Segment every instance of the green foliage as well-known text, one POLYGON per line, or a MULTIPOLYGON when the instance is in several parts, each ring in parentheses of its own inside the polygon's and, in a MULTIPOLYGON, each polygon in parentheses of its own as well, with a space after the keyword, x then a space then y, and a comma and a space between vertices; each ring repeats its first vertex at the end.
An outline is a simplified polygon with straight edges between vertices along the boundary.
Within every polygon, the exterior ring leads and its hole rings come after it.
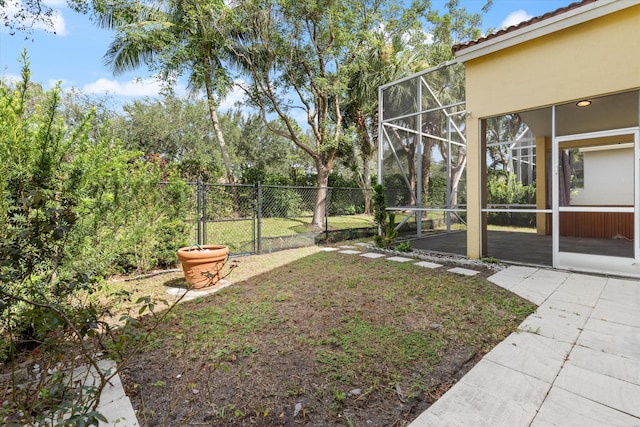
POLYGON ((374 242, 378 247, 387 248, 387 249, 391 247, 398 233, 396 229, 395 217, 395 213, 387 213, 386 208, 385 191, 385 187, 380 184, 373 185, 374 194, 373 195, 374 219, 375 224, 378 226, 378 235, 374 236, 374 242))
MULTIPOLYGON (((82 155, 74 155, 91 151, 86 124, 90 115, 76 129, 69 131, 55 114, 60 104, 60 91, 56 89, 45 95, 43 104, 33 115, 25 116, 25 108, 29 86, 29 71, 26 63, 23 69, 23 79, 15 90, 0 85, 0 116, 4 117, 0 131, 0 157, 4 158, 0 166, 1 183, 0 222, 0 304, 3 313, 1 332, 12 331, 12 335, 20 339, 42 341, 49 330, 63 324, 58 311, 40 310, 36 304, 46 305, 52 302, 62 304, 75 289, 91 287, 87 277, 79 272, 67 269, 64 264, 69 251, 69 235, 77 224, 81 189, 85 185, 87 176, 82 155)), ((12 342, 2 350, 11 350, 12 342)))
POLYGON ((208 219, 231 218, 235 213, 235 208, 233 200, 233 195, 231 191, 231 187, 203 184, 205 186, 206 196, 207 215, 208 219))
MULTIPOLYGON (((97 147, 88 137, 92 111, 74 128, 68 128, 57 113, 61 103, 60 89, 56 88, 40 97, 42 103, 35 109, 27 109, 30 90, 38 90, 30 85, 28 63, 24 53, 22 79, 14 89, 0 83, 0 156, 3 160, 0 166, 0 302, 0 359, 11 361, 23 346, 35 347, 51 356, 44 361, 59 360, 70 340, 81 343, 82 356, 89 354, 84 340, 95 335, 99 312, 94 304, 81 298, 95 291, 95 282, 84 272, 71 267, 68 261, 73 252, 72 235, 79 226, 82 202, 86 195, 91 161, 97 147)), ((60 418, 56 414, 68 414, 77 425, 96 424, 101 416, 91 410, 100 389, 85 390, 84 398, 70 392, 71 385, 57 369, 50 372, 42 366, 41 378, 37 384, 20 388, 13 384, 12 402, 4 402, 0 410, 0 419, 18 414, 23 424, 49 425, 60 418)))
POLYGON ((409 241, 405 241, 398 244, 395 249, 398 251, 403 252, 410 252, 412 251, 412 247, 409 241))
POLYGON ((447 181, 446 177, 438 176, 431 176, 429 183, 427 198, 429 206, 446 206, 446 191, 447 181))
MULTIPOLYGON (((535 204, 535 198, 536 192, 535 183, 528 186, 517 180, 512 176, 506 176, 503 174, 495 174, 487 177, 487 189, 488 203, 494 205, 526 205, 535 204)), ((535 214, 489 213, 487 219, 489 224, 496 225, 528 226, 535 226, 535 214)))
POLYGON ((0 333, 11 338, 2 342, 0 358, 10 356, 15 347, 27 342, 41 345, 55 331, 74 325, 78 339, 90 332, 96 316, 95 308, 70 301, 79 292, 93 292, 96 284, 92 277, 129 269, 146 270, 175 262, 175 250, 186 241, 185 205, 189 195, 185 184, 155 163, 143 161, 138 153, 125 150, 116 141, 92 139, 93 110, 88 111, 74 126, 66 125, 61 114, 61 94, 58 88, 44 94, 30 84, 27 60, 24 55, 23 80, 16 87, 0 84, 0 157, 4 158, 0 167, 0 306, 3 315, 0 333), (159 182, 165 175, 168 182, 160 188, 159 182), (32 94, 41 104, 32 106, 32 94))
POLYGON ((374 222, 382 229, 386 218, 386 208, 385 187, 380 184, 373 185, 374 222))
POLYGON ((195 100, 178 97, 171 93, 164 93, 162 99, 149 99, 135 100, 123 106, 123 114, 115 119, 111 125, 114 136, 122 141, 125 148, 142 152, 147 159, 153 159, 163 164, 176 162, 181 177, 194 182, 199 178, 206 182, 216 182, 222 175, 223 168, 221 157, 211 130, 211 123, 208 117, 208 106, 204 100, 195 100))
POLYGON ((303 204, 303 200, 301 194, 294 188, 272 187, 266 186, 262 188, 262 216, 266 218, 269 217, 278 217, 289 218, 299 216, 301 212, 301 208, 303 204))

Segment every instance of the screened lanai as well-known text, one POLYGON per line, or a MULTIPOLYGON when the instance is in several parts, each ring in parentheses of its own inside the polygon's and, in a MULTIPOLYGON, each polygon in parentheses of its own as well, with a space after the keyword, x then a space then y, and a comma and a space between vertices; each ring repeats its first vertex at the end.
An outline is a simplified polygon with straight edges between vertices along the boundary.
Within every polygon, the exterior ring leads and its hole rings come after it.
MULTIPOLYGON (((388 210, 395 212, 399 221, 398 229, 401 235, 410 239, 413 248, 444 253, 467 255, 466 218, 467 179, 466 175, 467 155, 465 124, 467 113, 465 106, 464 71, 462 64, 448 63, 380 87, 382 114, 380 119, 379 182, 385 186, 388 210)), ((534 136, 518 114, 511 114, 487 120, 487 205, 491 247, 494 258, 537 264, 551 264, 551 238, 536 238, 536 145, 534 136), (527 256, 537 252, 538 256, 527 259, 513 247, 526 238, 533 238, 527 256), (532 250, 534 242, 538 249, 532 250)))
POLYGON ((631 55, 640 36, 640 1, 583 0, 482 38, 454 46, 453 51, 456 61, 381 87, 380 96, 379 182, 386 186, 388 204, 405 221, 400 229, 413 237, 413 248, 458 253, 473 258, 485 257, 579 271, 640 276, 640 56, 631 55))
POLYGON ((460 64, 449 63, 382 86, 379 93, 381 109, 379 132, 380 136, 378 170, 379 183, 385 186, 388 209, 397 213, 398 229, 402 235, 420 238, 432 235, 458 233, 465 230, 466 170, 465 110, 464 89, 464 69, 460 64))

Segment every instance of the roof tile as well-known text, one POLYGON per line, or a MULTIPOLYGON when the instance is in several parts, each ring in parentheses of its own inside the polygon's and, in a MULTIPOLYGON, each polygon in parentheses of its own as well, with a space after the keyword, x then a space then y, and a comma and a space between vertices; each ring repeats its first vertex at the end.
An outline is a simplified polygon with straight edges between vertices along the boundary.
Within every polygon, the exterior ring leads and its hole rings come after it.
POLYGON ((546 13, 542 15, 509 27, 500 30, 496 32, 472 41, 457 44, 452 47, 452 51, 454 54, 469 47, 480 44, 487 41, 526 27, 536 23, 562 14, 585 5, 595 2, 599 0, 583 0, 575 2, 551 12, 546 13))

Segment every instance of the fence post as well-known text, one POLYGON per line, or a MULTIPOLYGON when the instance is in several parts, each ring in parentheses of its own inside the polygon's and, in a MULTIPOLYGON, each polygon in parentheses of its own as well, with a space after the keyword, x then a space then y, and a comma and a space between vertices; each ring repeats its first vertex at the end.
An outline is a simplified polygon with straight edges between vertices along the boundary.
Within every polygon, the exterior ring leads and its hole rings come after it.
POLYGON ((202 245, 207 245, 207 210, 206 195, 207 191, 206 187, 206 183, 201 182, 201 186, 202 208, 202 245))
POLYGON ((201 245, 202 243, 202 233, 201 226, 202 228, 201 195, 201 181, 199 176, 196 183, 196 207, 197 213, 196 211, 197 222, 196 226, 197 230, 197 243, 201 245))
POLYGON ((257 184, 257 210, 256 214, 257 218, 257 254, 261 253, 261 228, 262 206, 262 189, 261 184, 259 181, 257 184))

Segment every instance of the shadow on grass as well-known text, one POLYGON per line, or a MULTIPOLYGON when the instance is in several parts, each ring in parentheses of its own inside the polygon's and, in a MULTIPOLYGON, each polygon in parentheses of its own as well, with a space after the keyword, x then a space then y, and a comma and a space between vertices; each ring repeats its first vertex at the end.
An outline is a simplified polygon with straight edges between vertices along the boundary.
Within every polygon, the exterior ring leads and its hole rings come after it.
POLYGON ((187 289, 187 284, 186 280, 182 277, 178 278, 174 278, 166 281, 161 284, 165 287, 172 288, 184 289, 187 289))

